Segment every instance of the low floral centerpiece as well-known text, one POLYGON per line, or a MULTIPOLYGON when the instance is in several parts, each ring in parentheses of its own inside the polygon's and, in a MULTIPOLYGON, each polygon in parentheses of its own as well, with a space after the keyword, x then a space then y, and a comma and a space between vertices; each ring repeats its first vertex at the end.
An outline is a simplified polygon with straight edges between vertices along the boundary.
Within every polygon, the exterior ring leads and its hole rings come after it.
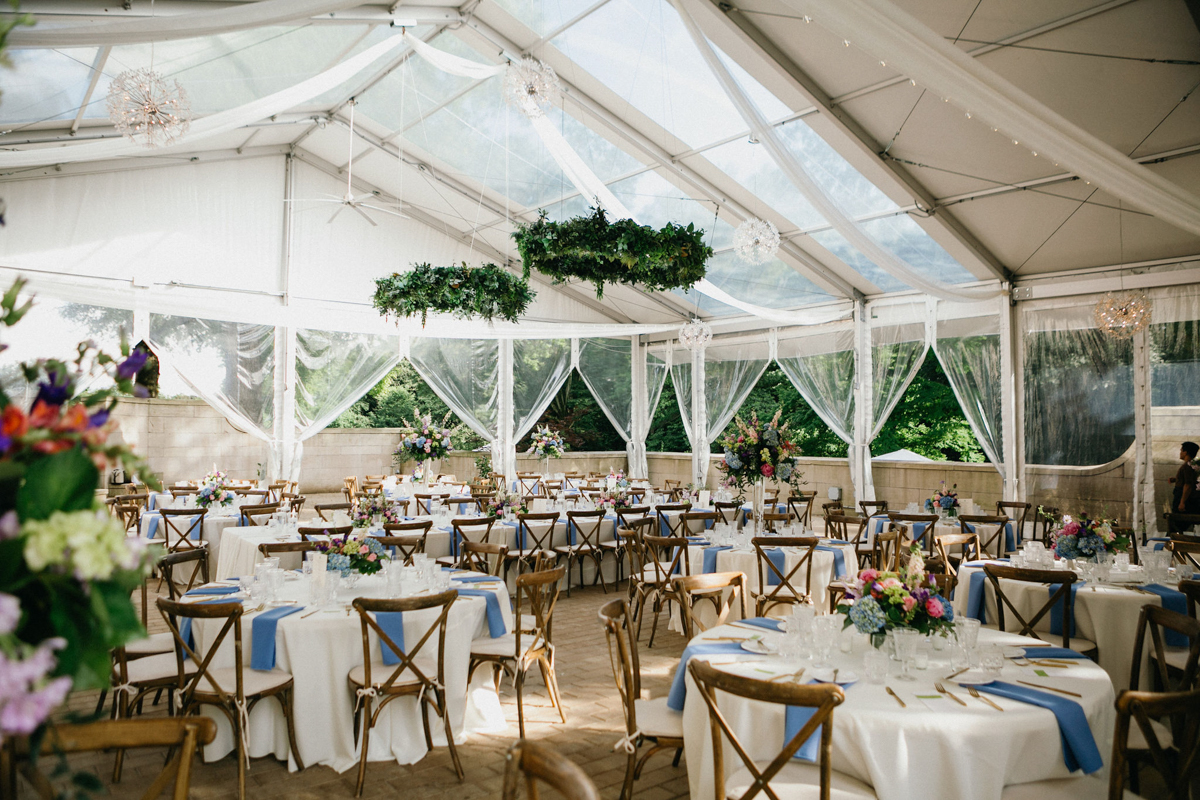
POLYGON ((602 490, 593 498, 597 509, 609 511, 634 507, 637 503, 636 497, 632 495, 622 488, 612 490, 602 490))
MULTIPOLYGON (((147 548, 139 538, 127 536, 123 526, 95 503, 101 475, 113 465, 138 474, 152 489, 158 484, 128 448, 107 442, 117 426, 111 415, 120 394, 146 395, 133 381, 147 354, 132 352, 123 340, 120 359, 104 354, 89 342, 81 343, 70 360, 42 360, 21 365, 22 377, 38 391, 28 410, 0 388, 0 627, 0 737, 36 735, 70 690, 109 688, 111 649, 146 636, 131 598, 148 571, 158 548, 147 548), (80 386, 106 375, 112 382, 105 388, 81 392, 80 386)), ((18 280, 0 299, 0 331, 15 326, 32 305, 17 303, 25 282, 18 280)))
POLYGON ((381 494, 372 494, 365 498, 360 499, 351 516, 351 525, 356 528, 369 528, 373 523, 378 522, 385 524, 399 524, 402 520, 393 503, 388 502, 381 494))
POLYGON ((957 485, 952 485, 949 489, 945 487, 945 481, 942 481, 939 489, 934 492, 932 496, 925 501, 925 511, 932 513, 944 512, 947 517, 958 517, 959 499, 956 491, 957 485))
POLYGON ((1130 545, 1129 537, 1116 534, 1112 521, 1104 519, 1089 519, 1085 516, 1063 515, 1061 527, 1051 531, 1051 539, 1055 553, 1060 559, 1096 561, 1101 553, 1114 553, 1127 551, 1130 545))
POLYGON ((327 571, 338 571, 344 578, 350 574, 369 575, 379 572, 390 557, 378 539, 371 537, 356 538, 352 536, 334 537, 325 540, 314 542, 315 551, 327 554, 327 571))
POLYGON ((880 646, 887 631, 899 628, 913 629, 923 634, 949 634, 954 616, 950 601, 942 596, 935 585, 922 587, 926 580, 924 565, 919 546, 914 545, 903 573, 883 572, 871 569, 862 570, 847 590, 844 603, 838 605, 838 611, 846 615, 844 627, 854 626, 859 632, 870 635, 875 646, 880 646))
POLYGON ((610 472, 606 477, 603 482, 606 488, 615 489, 627 489, 630 483, 623 471, 617 470, 610 468, 610 472))
POLYGON ((531 447, 525 452, 542 459, 559 458, 564 454, 567 448, 562 436, 558 431, 552 431, 547 428, 542 428, 535 431, 531 436, 531 447))
POLYGON ((744 496, 748 488, 754 491, 754 512, 757 518, 762 516, 765 499, 765 480, 772 480, 786 484, 796 491, 804 482, 796 464, 800 449, 788 436, 788 423, 778 424, 783 410, 779 408, 769 422, 761 423, 755 411, 748 422, 736 416, 733 429, 718 441, 724 452, 724 458, 716 467, 725 477, 721 484, 734 491, 739 502, 744 496))
POLYGON ((498 492, 495 496, 488 499, 486 506, 490 515, 500 518, 505 518, 511 515, 528 512, 524 497, 518 493, 508 493, 498 492))
POLYGON ((209 508, 214 506, 221 507, 227 506, 233 503, 235 499, 235 493, 228 488, 228 478, 225 472, 215 470, 203 478, 200 488, 196 496, 196 505, 202 508, 209 508))

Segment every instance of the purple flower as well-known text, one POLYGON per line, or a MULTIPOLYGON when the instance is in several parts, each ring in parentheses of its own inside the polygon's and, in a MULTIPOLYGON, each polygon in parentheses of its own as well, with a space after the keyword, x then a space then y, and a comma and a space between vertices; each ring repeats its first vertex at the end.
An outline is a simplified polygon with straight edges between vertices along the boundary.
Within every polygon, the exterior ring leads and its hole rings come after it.
POLYGON ((118 366, 116 372, 118 379, 126 380, 133 378, 146 362, 149 356, 148 350, 136 349, 123 361, 118 366))
POLYGON ((0 731, 10 734, 25 735, 31 733, 48 718, 53 709, 62 704, 73 682, 67 677, 61 677, 51 681, 44 687, 38 691, 19 694, 9 699, 0 712, 0 731))
POLYGON ((0 433, 0 452, 5 452, 11 447, 12 443, 11 437, 4 434, 0 433))
POLYGON ((133 393, 135 397, 142 398, 149 398, 149 393, 148 389, 140 384, 134 386, 133 393))
POLYGON ((110 415, 110 409, 101 409, 90 416, 89 421, 89 426, 94 428, 102 426, 108 422, 110 415))
POLYGON ((20 524, 18 516, 15 510, 11 510, 0 516, 0 540, 12 539, 19 535, 20 531, 20 524))
POLYGON ((71 394, 71 383, 69 374, 60 376, 56 371, 49 371, 46 376, 46 381, 38 382, 39 390, 34 405, 38 401, 42 401, 51 406, 60 406, 68 400, 71 394))
POLYGON ((21 609, 19 599, 12 595, 0 593, 0 634, 8 634, 13 632, 16 628, 21 616, 21 609))

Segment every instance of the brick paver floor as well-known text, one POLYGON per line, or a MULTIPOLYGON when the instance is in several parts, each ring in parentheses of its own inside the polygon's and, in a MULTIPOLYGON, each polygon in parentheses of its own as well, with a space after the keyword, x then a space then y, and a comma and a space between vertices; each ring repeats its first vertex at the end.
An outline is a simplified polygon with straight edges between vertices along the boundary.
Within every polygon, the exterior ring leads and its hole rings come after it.
MULTIPOLYGON (((624 733, 623 717, 612 674, 604 633, 596 614, 600 606, 615 595, 596 588, 574 589, 570 598, 563 595, 555 613, 554 633, 558 676, 567 716, 566 725, 559 722, 535 669, 526 685, 526 732, 530 738, 548 741, 582 767, 596 783, 605 799, 618 797, 624 775, 625 755, 612 752, 612 746, 624 733)), ((508 680, 502 685, 501 700, 511 727, 506 735, 473 735, 458 750, 466 775, 464 783, 457 783, 447 748, 437 748, 417 764, 402 766, 392 762, 372 762, 368 768, 363 797, 446 798, 500 798, 505 749, 517 738, 515 694, 508 680)), ((270 757, 253 759, 248 774, 248 797, 317 800, 353 797, 356 769, 339 774, 321 765, 290 774, 283 763, 270 757)), ((71 766, 96 772, 115 798, 140 797, 162 766, 162 751, 147 750, 128 754, 123 779, 119 785, 111 785, 112 755, 100 753, 72 757, 71 766)), ((680 634, 665 631, 665 614, 652 650, 645 649, 650 627, 642 633, 641 662, 644 687, 655 697, 665 694, 684 643, 680 634)), ((637 800, 669 800, 688 795, 686 761, 672 768, 670 752, 653 757, 635 788, 637 800)), ((191 796, 200 800, 223 800, 237 797, 236 762, 232 755, 214 763, 195 765, 191 796)), ((68 708, 77 712, 93 711, 97 697, 95 692, 73 694, 68 708)))

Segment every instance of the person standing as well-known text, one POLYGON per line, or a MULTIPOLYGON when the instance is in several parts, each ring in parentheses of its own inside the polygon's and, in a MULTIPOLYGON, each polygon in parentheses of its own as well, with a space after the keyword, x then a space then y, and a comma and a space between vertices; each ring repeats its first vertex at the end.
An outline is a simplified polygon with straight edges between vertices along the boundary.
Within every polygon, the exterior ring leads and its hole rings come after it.
POLYGON ((1183 462, 1174 478, 1169 479, 1169 483, 1174 484, 1171 513, 1200 513, 1200 495, 1195 488, 1199 476, 1193 462, 1200 450, 1200 445, 1190 441, 1186 441, 1181 444, 1179 459, 1183 462))

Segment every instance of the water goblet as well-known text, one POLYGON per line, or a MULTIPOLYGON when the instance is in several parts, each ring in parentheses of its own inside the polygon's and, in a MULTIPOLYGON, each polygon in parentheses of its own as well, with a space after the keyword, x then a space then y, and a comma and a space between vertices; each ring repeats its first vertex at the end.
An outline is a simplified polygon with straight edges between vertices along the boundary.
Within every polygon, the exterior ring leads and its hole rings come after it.
POLYGON ((888 673, 890 659, 886 654, 875 648, 870 648, 863 654, 863 671, 869 684, 878 685, 884 683, 888 673))
POLYGON ((240 576, 238 579, 239 593, 248 598, 250 595, 252 586, 256 580, 254 576, 240 576))
POLYGON ((813 667, 823 669, 831 667, 830 656, 842 623, 840 617, 833 615, 826 615, 813 619, 813 637, 817 659, 813 667))
POLYGON ((1004 657, 1003 652, 1000 647, 993 645, 989 645, 980 648, 980 661, 982 666, 987 673, 994 678, 998 678, 1004 665, 1004 657))
POLYGON ((967 618, 959 619, 954 622, 956 636, 958 641, 961 646, 969 650, 974 649, 977 645, 979 631, 981 624, 978 619, 967 618))
POLYGON ((910 629, 894 629, 893 635, 897 659, 900 663, 901 671, 896 679, 904 681, 915 681, 915 677, 909 674, 909 665, 915 654, 917 644, 921 636, 920 632, 910 629))

